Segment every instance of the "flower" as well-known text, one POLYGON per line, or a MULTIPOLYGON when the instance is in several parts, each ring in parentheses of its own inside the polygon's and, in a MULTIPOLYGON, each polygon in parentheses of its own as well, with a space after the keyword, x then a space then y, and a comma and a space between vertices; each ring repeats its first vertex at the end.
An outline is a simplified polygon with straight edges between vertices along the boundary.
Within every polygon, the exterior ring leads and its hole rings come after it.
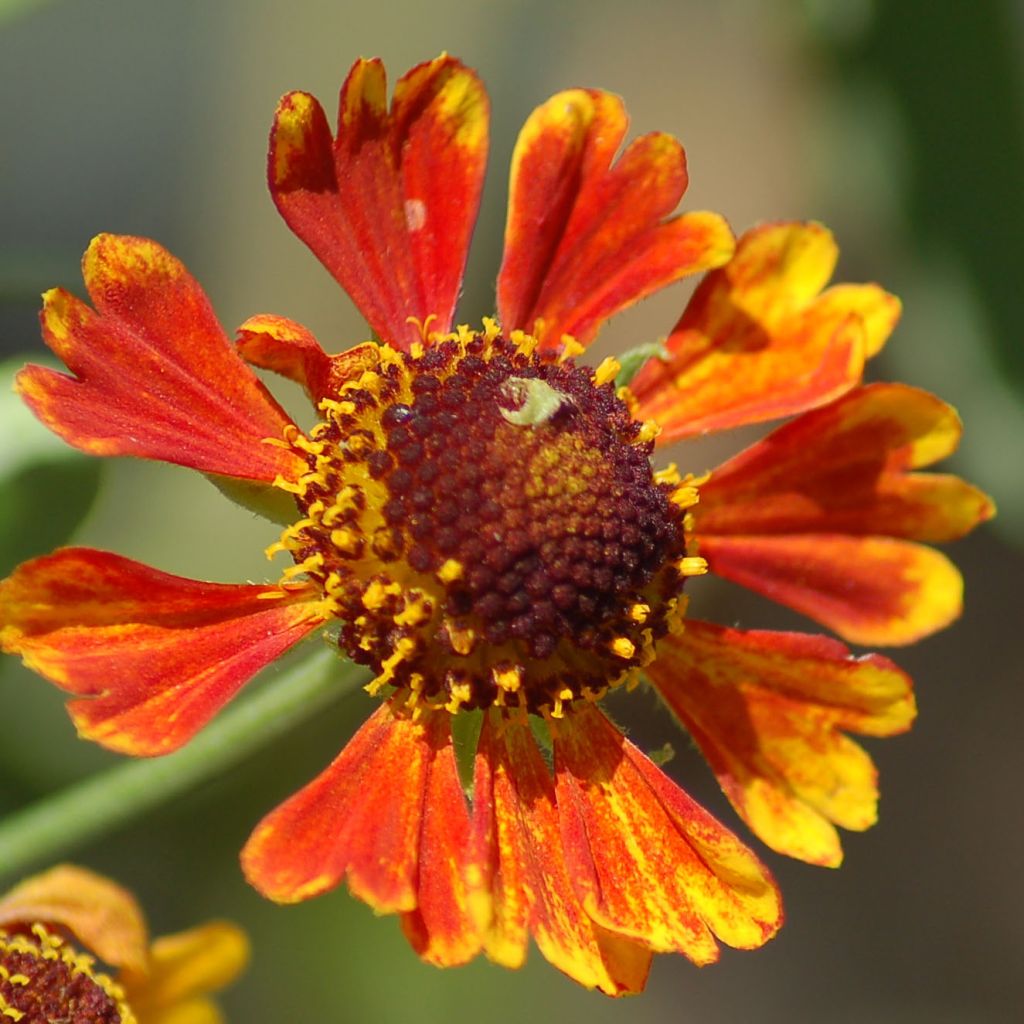
POLYGON ((88 870, 71 865, 61 865, 25 880, 0 897, 0 1018, 26 1024, 45 1024, 58 1019, 73 1024, 216 1024, 224 1019, 207 994, 227 986, 242 971, 248 958, 248 942, 244 933, 233 924, 216 920, 186 931, 148 941, 146 924, 134 898, 117 884, 88 870), (116 971, 114 977, 100 969, 97 959, 116 971))
POLYGON ((336 136, 315 98, 296 92, 281 100, 270 139, 269 186, 283 218, 350 294, 380 339, 330 356, 300 323, 266 314, 245 322, 235 351, 185 267, 151 240, 100 235, 82 263, 93 309, 60 289, 45 295, 43 336, 75 376, 28 366, 17 379, 20 393, 43 422, 84 452, 162 459, 231 480, 254 500, 268 492, 290 494, 298 511, 270 552, 293 560, 275 585, 226 585, 183 580, 109 553, 70 548, 24 564, 0 588, 0 643, 73 696, 68 708, 81 735, 128 754, 161 755, 185 743, 262 667, 322 625, 334 629, 339 649, 374 672, 368 691, 386 697, 329 768, 260 822, 241 855, 253 886, 277 902, 301 901, 341 883, 379 912, 397 912, 416 952, 438 966, 465 962, 481 951, 506 966, 522 964, 531 934, 543 955, 576 981, 614 995, 643 988, 653 952, 681 952, 700 965, 717 959, 719 942, 750 949, 770 939, 783 920, 777 886, 759 859, 623 736, 598 705, 608 690, 647 678, 700 745, 738 814, 773 849, 830 866, 842 857, 835 826, 861 830, 874 822, 877 793, 872 761, 846 734, 889 735, 909 728, 915 710, 909 680, 887 657, 856 657, 830 637, 726 628, 686 617, 690 579, 709 569, 803 612, 854 643, 905 644, 944 626, 959 613, 961 578, 946 557, 914 541, 949 541, 991 514, 989 499, 957 478, 914 473, 955 448, 960 423, 939 399, 900 384, 860 385, 864 361, 882 346, 899 317, 899 302, 875 285, 827 285, 837 257, 833 237, 819 224, 766 223, 736 240, 718 215, 674 212, 688 183, 682 146, 656 132, 620 148, 628 122, 620 99, 592 89, 561 92, 531 114, 516 143, 496 319, 475 330, 454 324, 454 310, 482 184, 487 144, 488 100, 475 73, 445 55, 411 70, 397 83, 390 109, 380 61, 357 61, 342 88, 336 136), (706 273, 666 343, 633 380, 614 358, 591 369, 576 360, 607 318, 672 281, 706 273), (656 445, 689 435, 795 416, 706 478, 650 465, 656 445), (301 383, 320 416, 312 431, 301 432, 245 363, 301 383), (472 767, 471 802, 461 783, 452 726, 465 736, 472 767))

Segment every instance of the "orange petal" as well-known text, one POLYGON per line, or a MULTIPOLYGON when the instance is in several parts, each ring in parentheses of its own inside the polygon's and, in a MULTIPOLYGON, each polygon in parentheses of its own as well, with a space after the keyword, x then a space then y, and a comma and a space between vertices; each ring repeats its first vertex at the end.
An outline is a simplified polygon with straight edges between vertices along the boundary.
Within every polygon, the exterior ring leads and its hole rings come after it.
POLYGON ((449 964, 469 959, 479 947, 466 910, 460 863, 469 829, 468 812, 457 779, 448 712, 429 713, 417 721, 382 704, 366 722, 331 765, 322 774, 263 819, 241 852, 245 877, 266 897, 282 903, 296 902, 327 891, 346 879, 351 892, 379 912, 406 912, 405 927, 416 949, 433 962, 449 964))
POLYGON ((472 844, 467 875, 471 883, 471 904, 484 937, 484 948, 491 960, 515 968, 524 962, 529 933, 533 935, 542 956, 578 983, 614 995, 640 991, 644 987, 651 958, 649 951, 600 927, 587 916, 573 890, 563 856, 553 781, 529 729, 510 723, 498 728, 485 716, 475 763, 472 844))
POLYGON ((669 360, 649 362, 632 384, 642 418, 655 418, 661 427, 660 444, 697 434, 790 415, 835 399, 859 382, 865 357, 879 348, 899 316, 899 301, 873 285, 840 286, 818 295, 833 269, 838 251, 830 233, 818 224, 779 223, 753 229, 740 238, 732 261, 704 277, 667 342, 669 360))
POLYGON ((123 973, 117 980, 124 986, 127 999, 132 1008, 146 1024, 151 1020, 164 1020, 163 1012, 181 1009, 182 1004, 188 1005, 198 997, 221 990, 234 981, 247 965, 250 953, 249 942, 245 932, 232 923, 224 921, 211 921, 183 932, 160 937, 153 942, 146 970, 123 973))
POLYGON ((899 384, 876 384, 859 388, 826 407, 802 415, 718 468, 700 493, 700 504, 695 510, 698 535, 824 532, 888 535, 928 541, 945 541, 959 537, 993 514, 993 504, 982 492, 955 477, 905 473, 908 469, 927 464, 952 452, 960 437, 960 422, 954 410, 929 393, 899 384))
POLYGON ((837 867, 843 854, 834 824, 860 831, 875 823, 877 802, 876 769, 866 753, 840 730, 885 737, 908 729, 916 712, 909 678, 887 659, 873 654, 855 660, 844 645, 827 637, 757 631, 746 632, 688 619, 684 633, 661 641, 657 660, 646 670, 662 697, 697 741, 730 801, 759 838, 774 850, 813 863, 837 867))
POLYGON ((142 912, 133 896, 120 886, 104 877, 74 865, 60 865, 24 880, 0 898, 0 928, 21 924, 41 923, 61 926, 69 931, 92 953, 113 967, 143 970, 147 960, 147 931, 142 912))
POLYGON ((443 56, 410 70, 396 85, 390 114, 386 106, 386 76, 380 60, 359 60, 352 68, 341 90, 337 138, 333 140, 323 111, 313 96, 292 92, 280 101, 271 135, 269 178, 271 192, 284 219, 347 291, 377 334, 386 341, 403 348, 420 339, 420 330, 409 318, 424 324, 431 316, 433 330, 447 331, 451 325, 481 191, 487 154, 489 106, 478 77, 454 58, 443 56))
POLYGON ((686 275, 722 264, 733 252, 732 234, 722 218, 710 213, 687 214, 665 221, 680 202, 688 181, 684 151, 675 138, 656 132, 634 141, 611 166, 629 123, 620 98, 595 90, 571 90, 556 95, 534 111, 522 129, 513 154, 504 256, 498 283, 498 309, 504 327, 537 331, 544 345, 555 347, 567 333, 584 345, 592 340, 605 320, 649 294, 686 275))
POLYGON ((470 828, 465 799, 452 749, 449 716, 445 713, 430 716, 425 723, 428 741, 437 753, 429 767, 423 806, 419 851, 417 908, 402 915, 402 928, 414 949, 427 962, 443 967, 464 963, 480 952, 481 940, 470 916, 466 882, 461 867, 466 857, 470 828))
POLYGON ((267 437, 279 438, 291 420, 238 357, 217 321, 204 293, 180 262, 153 241, 125 236, 101 235, 93 240, 83 259, 83 274, 96 311, 60 288, 45 293, 41 320, 44 339, 75 376, 28 365, 17 377, 17 389, 42 422, 73 446, 94 455, 129 455, 166 461, 221 475, 272 483, 278 474, 294 480, 305 466, 289 451, 263 443, 267 437))
POLYGON ((853 537, 840 534, 799 534, 776 536, 700 536, 700 551, 711 571, 792 608, 825 625, 850 642, 871 646, 906 645, 949 625, 962 610, 962 577, 949 560, 938 552, 918 544, 881 537, 853 537))
POLYGON ((192 738, 253 675, 323 622, 308 588, 203 583, 173 576, 113 554, 81 548, 68 548, 23 564, 0 585, 0 645, 7 652, 20 654, 26 664, 67 692, 86 699, 70 701, 67 707, 81 735, 119 752, 147 756, 168 753, 192 738))
POLYGON ((686 795, 616 730, 595 706, 581 706, 560 722, 554 744, 557 801, 569 875, 587 913, 603 926, 658 951, 680 951, 700 965, 718 959, 716 937, 737 948, 756 948, 772 937, 782 923, 779 892, 766 869, 740 841, 686 795))

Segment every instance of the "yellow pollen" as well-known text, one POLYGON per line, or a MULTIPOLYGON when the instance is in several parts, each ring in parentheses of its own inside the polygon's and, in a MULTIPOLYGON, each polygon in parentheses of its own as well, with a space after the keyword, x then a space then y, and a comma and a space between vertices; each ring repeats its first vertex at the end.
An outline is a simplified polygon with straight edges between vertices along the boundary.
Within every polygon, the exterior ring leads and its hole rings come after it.
POLYGON ((461 562, 455 559, 449 558, 443 564, 436 574, 438 580, 445 584, 453 582, 461 578, 464 572, 464 567, 461 562))
POLYGON ((631 620, 639 624, 646 622, 651 612, 651 606, 645 603, 637 603, 630 607, 628 614, 631 620))
POLYGON ((647 420, 642 425, 638 434, 637 440, 641 443, 646 443, 652 441, 660 435, 661 429, 659 425, 653 420, 647 420))
POLYGON ((699 493, 696 487, 689 485, 682 485, 671 492, 670 499, 676 506, 682 509, 686 509, 695 506, 699 500, 699 493))
POLYGON ((676 463, 673 462, 664 468, 653 473, 656 483, 663 484, 674 485, 680 483, 681 480, 676 463))
POLYGON ((363 541, 361 533, 345 527, 331 531, 330 537, 331 541, 341 554, 351 557, 358 557, 362 551, 363 541))
POLYGON ((703 557, 695 556, 686 556, 677 563, 678 569, 683 576, 694 576, 707 574, 708 566, 706 561, 703 557))
POLYGON ((610 642, 609 647, 612 652, 617 656, 623 659, 629 659, 633 657, 636 651, 635 644, 626 637, 617 637, 610 642))
POLYGON ((519 690, 521 684, 522 670, 520 666, 497 668, 492 669, 492 676, 497 686, 504 692, 513 693, 519 690))
POLYGON ((362 596, 362 603, 367 610, 373 612, 379 611, 387 601, 388 597, 397 595, 401 593, 401 587, 398 583, 384 584, 374 579, 368 586, 362 596))
POLYGON ((617 375, 621 369, 621 364, 613 357, 609 356, 604 359, 594 372, 594 381, 597 386, 602 386, 613 380, 617 375))
MULTIPOLYGON (((570 335, 564 333, 561 338, 561 351, 558 357, 558 362, 563 363, 569 359, 574 358, 580 355, 585 351, 585 347, 570 335)), ((540 330, 536 333, 540 334, 540 330)))
POLYGON ((400 626, 418 626, 427 621, 431 614, 429 601, 424 598, 419 599, 409 603, 400 613, 394 616, 394 622, 400 626))

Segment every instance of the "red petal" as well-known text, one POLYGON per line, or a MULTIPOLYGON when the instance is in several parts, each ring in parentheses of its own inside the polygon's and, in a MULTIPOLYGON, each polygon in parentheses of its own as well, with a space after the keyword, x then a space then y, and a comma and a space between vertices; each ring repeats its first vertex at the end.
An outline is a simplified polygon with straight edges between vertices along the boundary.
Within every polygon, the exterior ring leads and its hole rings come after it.
POLYGON ((874 384, 856 390, 832 404, 799 417, 717 469, 710 482, 701 487, 699 506, 695 510, 699 535, 827 532, 889 535, 929 541, 946 541, 961 536, 994 513, 992 503, 982 492, 953 476, 907 475, 906 470, 931 463, 955 450, 961 426, 954 410, 930 394, 899 384, 874 384))
POLYGON ((67 705, 80 734, 118 752, 148 756, 168 753, 185 743, 218 712, 251 677, 323 622, 308 588, 203 583, 173 576, 112 554, 88 549, 67 548, 24 564, 0 584, 0 645, 67 692, 86 699, 72 701, 67 705))
POLYGON ((268 314, 262 314, 250 318, 238 328, 237 350, 249 364, 280 374, 302 386, 315 404, 324 396, 330 375, 331 357, 326 354, 313 334, 302 325, 287 318, 268 314))
POLYGON ((428 742, 433 750, 438 751, 430 765, 425 794, 419 852, 417 908, 402 915, 403 930, 416 952, 428 962, 441 966, 465 963, 479 952, 482 943, 470 915, 466 883, 461 868, 466 860, 470 829, 465 800, 451 744, 449 715, 444 713, 428 716, 424 722, 428 742))
POLYGON ((303 387, 316 407, 323 398, 336 398, 344 382, 356 379, 365 371, 377 371, 380 367, 380 346, 372 342, 360 344, 336 355, 327 355, 311 332, 300 324, 283 317, 264 314, 250 318, 239 327, 238 350, 249 363, 280 374, 303 387))
POLYGON ((405 927, 416 949, 433 962, 448 964, 468 960, 480 947, 464 905, 461 869, 469 829, 468 812, 458 783, 447 712, 430 713, 415 721, 384 704, 374 712, 334 761, 321 775, 264 818, 254 831, 241 855, 246 878, 264 895, 280 903, 296 902, 327 891, 346 878, 351 892, 379 912, 406 912, 405 927))
POLYGON ((680 951, 699 964, 711 963, 719 956, 715 936, 737 948, 755 948, 769 939, 781 924, 780 896, 768 872, 740 841, 686 795, 618 732, 596 707, 582 705, 560 723, 555 741, 556 794, 569 875, 586 911, 601 925, 659 951, 680 951))
POLYGON ((643 989, 651 960, 649 951, 596 925, 585 913, 573 891, 562 852, 553 781, 528 728, 508 723, 497 729, 485 715, 475 765, 473 813, 473 839, 467 875, 471 882, 471 901, 484 936, 484 949, 495 962, 518 968, 525 959, 528 934, 532 934, 544 958, 579 983, 615 995, 643 989))
POLYGON ((272 131, 269 158, 270 190, 284 219, 342 285, 381 338, 404 349, 420 338, 420 329, 407 321, 413 316, 423 323, 433 315, 432 330, 450 329, 480 195, 487 154, 489 109, 485 92, 475 74, 453 58, 443 56, 410 70, 396 85, 390 115, 386 108, 386 75, 380 60, 357 61, 341 90, 337 139, 333 139, 321 106, 308 94, 294 92, 281 99, 272 131))
POLYGON ((962 606, 962 576, 943 554, 921 545, 879 537, 852 537, 839 534, 802 534, 777 536, 700 536, 700 554, 707 559, 710 571, 791 607, 828 627, 850 642, 871 646, 908 644, 944 627, 959 616, 962 606))
POLYGON ((681 200, 688 181, 683 147, 670 136, 654 132, 633 142, 613 167, 611 162, 624 136, 628 120, 620 98, 595 90, 572 90, 558 94, 535 110, 522 129, 513 155, 504 257, 498 284, 498 307, 504 327, 536 331, 548 347, 558 346, 564 333, 585 344, 592 340, 605 320, 647 295, 688 274, 722 264, 733 251, 732 235, 722 218, 708 213, 687 214, 665 221, 681 200))
POLYGON ((784 223, 764 225, 747 232, 738 242, 735 256, 727 265, 705 276, 667 342, 670 358, 664 362, 652 360, 631 385, 640 402, 638 416, 656 419, 662 429, 660 444, 712 430, 719 430, 793 414, 833 400, 859 382, 865 356, 878 350, 899 317, 899 301, 873 285, 843 285, 818 295, 834 268, 837 252, 831 234, 817 224, 784 223))
POLYGON ((94 455, 132 455, 180 464, 206 472, 272 483, 278 474, 294 480, 305 467, 292 453, 262 442, 268 437, 278 438, 291 421, 236 354, 217 321, 202 290, 180 262, 152 241, 124 236, 100 235, 92 242, 83 259, 84 277, 95 311, 60 288, 46 292, 41 319, 44 339, 75 376, 31 365, 19 374, 16 387, 41 421, 75 447, 94 455))
POLYGON ((776 851, 817 864, 837 866, 843 855, 834 824, 861 831, 876 822, 876 771, 868 755, 839 730, 885 737, 908 729, 916 713, 909 678, 887 659, 874 654, 855 660, 844 645, 825 637, 730 629, 688 619, 682 636, 666 637, 659 646, 659 656, 647 671, 662 697, 697 741, 733 805, 757 835, 776 851))

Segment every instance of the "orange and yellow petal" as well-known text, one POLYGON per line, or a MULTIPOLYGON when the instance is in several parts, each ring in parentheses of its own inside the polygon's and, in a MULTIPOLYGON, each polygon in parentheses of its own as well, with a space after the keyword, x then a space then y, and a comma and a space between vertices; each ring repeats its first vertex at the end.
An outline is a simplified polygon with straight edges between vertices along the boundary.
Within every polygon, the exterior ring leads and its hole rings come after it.
POLYGON ((40 922, 65 928, 84 946, 110 966, 135 970, 144 970, 147 959, 147 930, 141 910, 131 894, 115 883, 84 868, 64 864, 24 880, 0 897, 0 929, 40 922))
POLYGON ((759 838, 775 851, 819 865, 838 866, 843 854, 835 825, 858 831, 874 825, 877 814, 877 773, 869 756, 842 732, 846 731, 884 737, 908 730, 916 712, 909 678, 887 659, 874 654, 854 659, 844 645, 827 637, 731 629, 688 619, 683 634, 662 640, 657 660, 646 670, 661 696, 696 740, 732 804, 759 838))
POLYGON ((298 642, 324 620, 311 588, 215 584, 173 576, 110 553, 70 547, 23 564, 0 585, 0 647, 23 658, 26 665, 78 698, 67 705, 80 734, 118 752, 148 756, 169 753, 190 739, 258 671, 298 642))
POLYGON ((45 293, 41 319, 44 339, 73 375, 30 365, 18 375, 16 387, 39 420, 73 446, 94 455, 128 455, 157 459, 221 475, 271 483, 279 476, 294 480, 303 468, 294 453, 262 443, 266 437, 278 437, 291 421, 238 356, 222 330, 203 291, 180 262, 154 241, 126 236, 100 235, 92 242, 83 259, 84 278, 95 310, 60 288, 45 293))
POLYGON ((589 917, 575 893, 565 864, 553 780, 529 728, 521 724, 496 725, 485 715, 475 762, 472 841, 466 873, 470 884, 470 906, 482 934, 484 950, 491 959, 508 967, 519 967, 525 959, 529 935, 533 936, 542 955, 576 982, 614 996, 643 989, 651 961, 650 951, 637 943, 607 931, 589 917))
POLYGON ((698 535, 828 532, 885 535, 932 542, 948 541, 964 535, 995 512, 991 500, 978 489, 953 476, 907 473, 951 453, 960 438, 960 422, 954 410, 931 394, 900 384, 873 384, 855 390, 826 407, 806 413, 719 467, 701 489, 700 504, 694 511, 698 535))
POLYGON ((952 623, 961 613, 963 584, 961 574, 946 556, 926 546, 892 538, 837 534, 700 536, 700 555, 706 559, 710 571, 794 609, 829 628, 848 641, 869 646, 892 646, 910 644, 952 623))
POLYGON ((234 924, 224 921, 212 921, 186 931, 158 938, 152 943, 145 969, 124 971, 118 979, 124 988, 127 1000, 142 1024, 202 1024, 207 1021, 218 1023, 222 1018, 216 1006, 204 996, 227 987, 245 968, 249 959, 249 942, 245 933, 234 924))
POLYGON ((445 55, 412 69, 396 85, 390 113, 387 106, 385 69, 379 60, 360 60, 353 66, 341 90, 337 136, 333 139, 325 114, 313 96, 297 92, 285 96, 279 104, 271 136, 268 170, 271 193, 284 219, 349 294, 378 336, 403 349, 421 339, 421 325, 443 332, 450 330, 481 191, 488 147, 489 105, 478 76, 455 59, 445 55))
POLYGON ((513 154, 503 262, 498 281, 498 312, 505 329, 521 328, 535 334, 545 347, 557 347, 566 333, 582 344, 589 344, 607 318, 683 276, 723 264, 733 252, 733 235, 722 218, 710 213, 683 214, 666 221, 683 196, 688 182, 684 148, 670 136, 655 132, 636 140, 612 163, 629 123, 621 99, 602 91, 578 89, 559 93, 534 111, 522 129, 513 154))
POLYGON ((406 929, 416 948, 436 963, 450 964, 467 961, 480 948, 465 905, 461 859, 470 827, 468 813, 458 781, 447 712, 431 712, 414 718, 385 703, 369 718, 332 764, 317 778, 264 818, 254 831, 241 855, 247 880, 266 897, 282 903, 296 902, 327 891, 346 879, 351 892, 379 912, 406 913, 406 929))
POLYGON ((716 939, 736 948, 757 948, 773 936, 783 922, 779 892, 768 871, 740 841, 691 799, 619 733, 596 707, 584 704, 559 723, 554 742, 556 794, 569 877, 587 913, 602 926, 658 952, 679 951, 700 965, 716 961, 719 951, 716 939))
POLYGON ((651 361, 632 382, 640 417, 659 421, 661 444, 710 431, 721 430, 798 413, 837 398, 859 382, 865 359, 881 347, 900 315, 899 301, 874 285, 840 285, 818 295, 832 273, 838 253, 832 236, 822 225, 791 222, 761 225, 740 237, 732 261, 705 276, 666 343, 668 359, 651 361))

